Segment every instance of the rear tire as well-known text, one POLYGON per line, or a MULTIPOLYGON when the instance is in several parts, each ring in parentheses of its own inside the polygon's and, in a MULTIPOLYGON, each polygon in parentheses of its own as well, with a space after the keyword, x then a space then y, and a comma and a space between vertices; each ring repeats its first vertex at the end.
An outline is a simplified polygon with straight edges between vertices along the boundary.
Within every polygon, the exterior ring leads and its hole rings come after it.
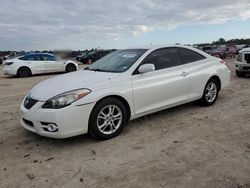
POLYGON ((22 67, 18 69, 17 74, 18 77, 23 78, 30 77, 32 75, 31 70, 27 67, 22 67))
POLYGON ((236 75, 239 77, 245 77, 247 75, 244 73, 236 70, 236 75))
POLYGON ((68 64, 66 67, 66 72, 73 72, 77 70, 76 66, 72 64, 68 64))
POLYGON ((210 106, 214 104, 217 100, 219 92, 219 84, 217 80, 212 78, 211 78, 207 83, 204 90, 202 98, 199 101, 199 103, 203 106, 210 106))
POLYGON ((122 131, 128 120, 128 116, 126 108, 124 104, 119 100, 115 98, 107 98, 97 103, 91 113, 89 120, 89 134, 93 137, 100 140, 105 140, 110 139, 119 135, 122 131))

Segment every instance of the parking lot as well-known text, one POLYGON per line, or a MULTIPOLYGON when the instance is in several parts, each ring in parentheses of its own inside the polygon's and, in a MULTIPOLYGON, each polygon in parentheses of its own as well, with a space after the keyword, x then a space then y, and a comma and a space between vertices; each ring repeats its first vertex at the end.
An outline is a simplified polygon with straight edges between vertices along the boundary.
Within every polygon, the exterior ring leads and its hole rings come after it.
POLYGON ((231 85, 222 91, 216 104, 208 108, 192 103, 167 110, 130 122, 119 137, 106 141, 97 141, 86 135, 76 137, 68 139, 58 140, 41 137, 27 131, 20 126, 19 119, 19 107, 23 98, 28 91, 39 82, 56 75, 41 75, 23 79, 11 77, 6 77, 0 70, 0 152, 0 187, 115 187, 209 187, 245 188, 250 186, 250 78, 240 78, 236 77, 232 60, 227 60, 231 70, 231 85))

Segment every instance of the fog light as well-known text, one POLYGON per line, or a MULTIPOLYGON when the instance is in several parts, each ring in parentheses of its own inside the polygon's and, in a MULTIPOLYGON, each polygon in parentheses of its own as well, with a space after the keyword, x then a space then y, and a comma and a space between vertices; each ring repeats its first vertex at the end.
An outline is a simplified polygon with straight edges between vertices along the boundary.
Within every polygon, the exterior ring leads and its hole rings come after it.
POLYGON ((49 132, 55 132, 59 129, 58 128, 55 124, 48 124, 47 127, 46 127, 49 132))

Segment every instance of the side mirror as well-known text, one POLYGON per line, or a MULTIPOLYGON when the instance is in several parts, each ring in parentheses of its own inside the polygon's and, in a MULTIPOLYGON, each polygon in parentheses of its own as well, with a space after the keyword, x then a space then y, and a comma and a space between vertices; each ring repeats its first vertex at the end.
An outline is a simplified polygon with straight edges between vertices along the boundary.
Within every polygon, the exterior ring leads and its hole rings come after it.
POLYGON ((153 64, 144 64, 140 66, 138 70, 139 73, 143 74, 144 73, 151 72, 155 71, 155 65, 153 64))

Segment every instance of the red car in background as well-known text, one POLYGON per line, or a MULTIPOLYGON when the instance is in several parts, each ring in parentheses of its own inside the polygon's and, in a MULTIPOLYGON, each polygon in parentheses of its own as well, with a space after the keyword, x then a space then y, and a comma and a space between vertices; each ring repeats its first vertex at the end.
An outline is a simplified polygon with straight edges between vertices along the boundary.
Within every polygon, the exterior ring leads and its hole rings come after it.
POLYGON ((224 59, 228 56, 235 57, 237 49, 235 46, 225 46, 223 47, 219 47, 215 49, 211 52, 211 55, 213 56, 220 57, 218 58, 224 59))

